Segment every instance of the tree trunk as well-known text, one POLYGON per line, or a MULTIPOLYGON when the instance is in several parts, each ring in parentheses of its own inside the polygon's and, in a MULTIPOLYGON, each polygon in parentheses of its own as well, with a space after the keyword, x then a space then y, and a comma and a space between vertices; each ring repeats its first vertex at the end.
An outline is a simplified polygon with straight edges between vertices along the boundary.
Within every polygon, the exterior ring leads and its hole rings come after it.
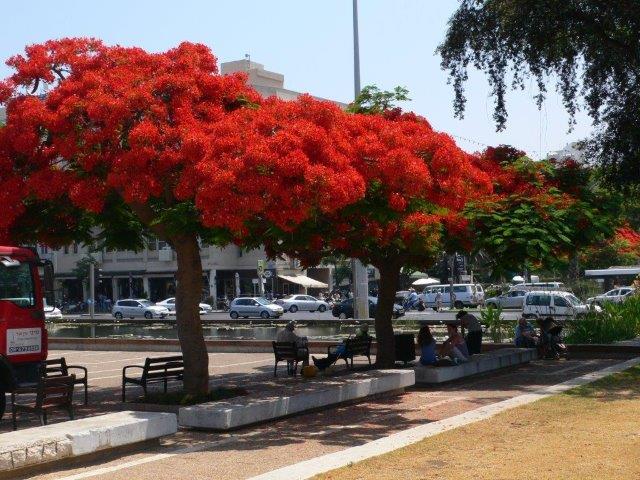
POLYGON ((378 300, 375 317, 375 329, 377 346, 376 363, 376 367, 381 368, 393 368, 395 363, 395 346, 393 326, 392 323, 396 292, 398 287, 401 266, 399 261, 387 261, 380 265, 376 265, 380 273, 380 277, 378 295, 378 300))
POLYGON ((177 261, 176 309, 178 336, 184 360, 184 389, 187 394, 199 395, 207 393, 209 380, 208 369, 208 359, 199 312, 203 280, 200 250, 196 237, 185 236, 172 239, 172 244, 176 251, 177 261))

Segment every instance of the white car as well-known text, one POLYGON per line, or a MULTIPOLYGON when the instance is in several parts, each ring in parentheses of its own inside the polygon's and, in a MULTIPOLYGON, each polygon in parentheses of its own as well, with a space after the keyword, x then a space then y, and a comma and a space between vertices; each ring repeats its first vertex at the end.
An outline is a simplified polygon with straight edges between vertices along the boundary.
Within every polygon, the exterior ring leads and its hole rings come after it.
MULTIPOLYGON (((454 303, 455 308, 462 308, 466 306, 470 306, 475 307, 484 303, 484 292, 483 287, 479 284, 453 284, 453 291, 455 300, 454 303)), ((422 299, 427 307, 436 307, 436 296, 438 292, 442 294, 442 306, 448 306, 451 301, 450 296, 450 285, 434 285, 425 287, 422 293, 417 297, 422 299)))
POLYGON ((591 307, 579 300, 576 296, 569 292, 563 291, 532 291, 526 293, 524 300, 522 313, 523 317, 531 319, 537 319, 551 317, 558 319, 574 319, 584 317, 590 310, 601 311, 600 306, 595 306, 591 307))
POLYGON ((485 300, 485 305, 488 307, 499 308, 497 307, 506 308, 514 308, 521 309, 523 306, 524 298, 527 292, 524 290, 514 289, 498 296, 489 298, 485 300))
POLYGON ((59 308, 47 304, 46 300, 43 301, 44 308, 45 320, 59 320, 63 318, 62 315, 61 311, 59 308))
POLYGON ((607 302, 616 303, 621 303, 631 296, 636 290, 632 287, 621 287, 609 291, 603 294, 588 298, 587 303, 591 304, 602 305, 607 302))
POLYGON ((112 314, 116 319, 129 318, 133 319, 137 317, 142 317, 147 319, 160 318, 166 318, 169 314, 169 310, 165 307, 156 305, 145 299, 126 299, 116 301, 112 309, 112 314))
POLYGON ((308 311, 313 312, 315 311, 324 312, 329 309, 329 304, 324 301, 308 295, 298 294, 293 294, 277 300, 274 303, 281 306, 284 310, 293 313, 299 311, 308 311))
MULTIPOLYGON (((156 303, 155 305, 164 307, 168 309, 170 313, 175 313, 176 309, 175 304, 175 297, 171 297, 156 303)), ((200 314, 204 314, 211 313, 213 309, 211 305, 204 303, 199 303, 200 314)))
POLYGON ((253 317, 258 317, 266 319, 274 317, 278 318, 283 315, 284 312, 283 307, 272 303, 265 299, 260 297, 240 297, 234 299, 230 305, 229 312, 231 319, 236 319, 240 317, 246 318, 253 317))

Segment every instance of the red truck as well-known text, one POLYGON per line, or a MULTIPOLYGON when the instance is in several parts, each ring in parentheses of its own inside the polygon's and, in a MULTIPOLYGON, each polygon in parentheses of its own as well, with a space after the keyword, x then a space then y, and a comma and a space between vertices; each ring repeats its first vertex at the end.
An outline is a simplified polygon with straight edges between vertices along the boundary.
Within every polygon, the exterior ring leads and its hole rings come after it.
POLYGON ((48 351, 47 344, 48 340, 43 307, 43 298, 47 296, 47 303, 53 304, 53 271, 51 262, 40 260, 34 249, 0 245, 0 419, 4 413, 6 405, 6 393, 12 391, 16 386, 37 382, 40 362, 46 360, 48 351), (41 283, 40 269, 43 269, 44 287, 41 283))

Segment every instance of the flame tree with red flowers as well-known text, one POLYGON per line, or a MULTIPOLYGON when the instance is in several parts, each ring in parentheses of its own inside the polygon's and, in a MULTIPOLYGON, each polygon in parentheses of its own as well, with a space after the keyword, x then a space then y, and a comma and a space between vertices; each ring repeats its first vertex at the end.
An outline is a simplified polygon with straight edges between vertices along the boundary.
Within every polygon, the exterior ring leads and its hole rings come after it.
POLYGON ((610 236, 617 222, 615 197, 593 184, 590 170, 572 160, 557 160, 534 161, 525 156, 523 152, 508 146, 488 147, 478 158, 480 168, 491 174, 494 193, 478 204, 470 203, 465 216, 470 220, 477 239, 475 247, 491 255, 497 273, 520 271, 526 273, 532 268, 551 268, 577 261, 579 250, 610 236))
MULTIPOLYGON (((394 109, 372 114, 346 114, 331 104, 304 97, 295 102, 285 102, 275 99, 263 105, 262 109, 274 108, 276 113, 253 118, 242 131, 263 138, 262 143, 249 143, 258 146, 263 157, 291 158, 289 151, 300 148, 320 158, 344 158, 343 170, 335 178, 321 168, 312 182, 319 207, 306 220, 279 218, 281 199, 260 194, 255 199, 266 212, 275 211, 244 225, 247 229, 237 240, 253 237, 255 245, 264 244, 271 256, 286 254, 300 259, 307 266, 317 265, 323 257, 331 255, 355 257, 378 268, 380 275, 379 294, 375 317, 377 348, 376 365, 389 368, 395 361, 392 319, 393 308, 401 266, 429 267, 443 249, 460 247, 469 238, 462 212, 471 199, 479 199, 491 191, 491 183, 487 174, 476 167, 472 156, 460 150, 449 136, 434 131, 426 120, 412 114, 403 114, 394 109), (333 142, 319 134, 311 126, 322 124, 332 133, 333 142), (331 204, 340 191, 353 197, 342 206, 331 204), (327 187, 332 194, 325 197, 327 187)), ((204 183, 199 194, 209 203, 225 209, 225 200, 232 205, 242 200, 245 192, 238 192, 235 198, 217 198, 219 189, 204 183)), ((266 166, 260 165, 242 172, 246 183, 253 184, 261 179, 266 166)), ((254 147, 247 146, 245 155, 250 159, 255 157, 254 147)), ((300 202, 298 191, 295 196, 286 200, 300 202)), ((211 169, 221 161, 211 160, 211 169)))
POLYGON ((201 395, 208 391, 208 359, 198 312, 202 281, 199 239, 212 244, 224 244, 234 239, 241 244, 250 217, 266 218, 282 228, 308 219, 310 215, 340 207, 362 196, 365 184, 356 177, 340 182, 332 180, 350 172, 349 157, 341 153, 340 135, 325 117, 341 118, 334 110, 321 109, 315 119, 296 122, 283 118, 288 127, 280 132, 269 131, 270 117, 284 106, 259 108, 263 99, 247 85, 244 75, 218 75, 215 57, 206 46, 184 43, 164 53, 149 53, 139 48, 111 47, 92 39, 64 39, 27 47, 24 55, 15 56, 7 62, 16 72, 0 84, 0 103, 7 106, 6 125, 0 129, 0 199, 5 206, 0 222, 0 239, 18 242, 40 242, 57 247, 73 240, 93 241, 94 234, 108 248, 140 249, 150 234, 166 241, 176 252, 178 269, 176 298, 178 335, 184 357, 185 370, 184 387, 187 393, 201 395), (256 173, 250 186, 243 175, 248 169, 256 173), (242 131, 249 120, 257 128, 252 132, 242 131), (234 149, 241 144, 245 155, 240 159, 234 149))

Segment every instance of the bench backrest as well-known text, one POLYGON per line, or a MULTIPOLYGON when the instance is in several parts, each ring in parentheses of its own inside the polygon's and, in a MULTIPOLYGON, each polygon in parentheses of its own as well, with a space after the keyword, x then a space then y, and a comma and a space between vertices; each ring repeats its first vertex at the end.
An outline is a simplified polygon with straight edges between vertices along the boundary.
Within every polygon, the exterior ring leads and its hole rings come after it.
POLYGON ((174 377, 172 378, 182 377, 184 373, 184 367, 183 356, 179 355, 174 356, 146 358, 143 370, 143 379, 155 378, 174 377))
POLYGON ((45 361, 41 363, 41 376, 49 378, 51 377, 68 376, 68 370, 65 358, 61 357, 62 358, 45 360, 45 361))
POLYGON ((72 404, 75 375, 70 375, 66 376, 56 376, 48 378, 42 377, 39 381, 37 389, 36 403, 36 407, 65 406, 69 406, 72 404))
POLYGON ((274 352, 276 359, 296 359, 298 352, 298 347, 295 342, 277 342, 273 341, 272 344, 274 352))
POLYGON ((369 354, 372 341, 372 337, 368 336, 366 337, 360 337, 350 338, 345 340, 346 354, 369 354))

